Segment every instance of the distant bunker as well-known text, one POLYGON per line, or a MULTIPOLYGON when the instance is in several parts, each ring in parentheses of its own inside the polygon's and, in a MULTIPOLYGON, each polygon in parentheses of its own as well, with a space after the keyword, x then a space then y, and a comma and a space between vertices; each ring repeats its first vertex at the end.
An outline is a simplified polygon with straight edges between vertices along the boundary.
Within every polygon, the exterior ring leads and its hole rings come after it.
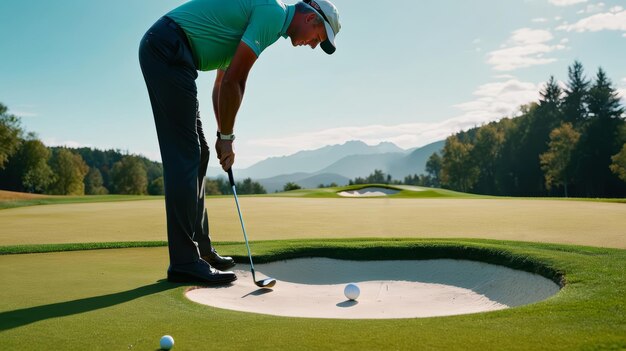
POLYGON ((379 197, 397 194, 400 190, 388 188, 378 187, 366 187, 354 190, 347 191, 343 191, 336 193, 340 196, 347 197, 379 197))

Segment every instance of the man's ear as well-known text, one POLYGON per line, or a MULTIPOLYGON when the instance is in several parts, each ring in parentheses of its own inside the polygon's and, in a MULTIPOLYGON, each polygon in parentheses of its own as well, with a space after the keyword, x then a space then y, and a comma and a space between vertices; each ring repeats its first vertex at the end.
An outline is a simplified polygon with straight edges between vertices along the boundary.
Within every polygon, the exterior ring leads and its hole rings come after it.
POLYGON ((305 18, 305 23, 309 23, 317 18, 317 14, 313 13, 309 13, 305 18))

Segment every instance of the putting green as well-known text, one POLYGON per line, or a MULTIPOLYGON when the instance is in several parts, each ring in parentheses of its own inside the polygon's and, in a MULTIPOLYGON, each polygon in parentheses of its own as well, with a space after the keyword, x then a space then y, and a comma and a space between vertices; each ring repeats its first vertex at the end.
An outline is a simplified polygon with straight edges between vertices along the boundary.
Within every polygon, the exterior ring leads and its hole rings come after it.
MULTIPOLYGON (((451 238, 465 237, 572 244, 620 248, 626 248, 626 205, 621 203, 555 200, 447 198, 443 199, 387 198, 354 199, 346 198, 247 197, 241 197, 240 201, 247 230, 252 240, 264 240, 306 238, 412 237, 451 238)), ((82 242, 166 241, 164 201, 154 200, 47 205, 0 210, 0 245, 36 244, 82 242)), ((242 234, 234 202, 230 196, 206 199, 214 241, 242 241, 242 234)))
MULTIPOLYGON (((161 335, 170 334, 176 339, 176 349, 184 350, 216 348, 270 350, 294 348, 297 341, 297 349, 391 349, 476 350, 495 349, 518 350, 622 349, 626 347, 626 303, 623 297, 626 284, 626 250, 541 244, 471 240, 319 240, 315 241, 275 241, 255 243, 254 250, 260 262, 296 257, 313 256, 368 260, 386 258, 464 258, 508 265, 514 268, 536 271, 557 281, 562 272, 567 283, 558 294, 540 303, 492 312, 449 317, 391 320, 338 320, 279 317, 217 309, 193 303, 182 297, 186 287, 161 281, 167 261, 167 248, 143 248, 14 255, 0 255, 0 331, 4 349, 35 350, 47 349, 78 350, 156 350, 161 335)), ((235 254, 238 260, 245 259, 245 247, 239 243, 218 247, 221 252, 235 254)))

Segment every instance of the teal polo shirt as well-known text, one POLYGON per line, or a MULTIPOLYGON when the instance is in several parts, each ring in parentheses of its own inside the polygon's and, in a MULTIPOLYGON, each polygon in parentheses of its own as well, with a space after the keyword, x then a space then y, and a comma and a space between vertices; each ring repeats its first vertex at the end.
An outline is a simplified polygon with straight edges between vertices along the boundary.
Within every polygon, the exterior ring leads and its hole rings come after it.
POLYGON ((171 11, 166 15, 180 25, 187 35, 198 70, 204 71, 228 68, 241 40, 250 47, 258 57, 269 46, 278 40, 280 36, 287 38, 286 31, 293 18, 295 11, 295 5, 287 5, 277 0, 192 0, 171 11))

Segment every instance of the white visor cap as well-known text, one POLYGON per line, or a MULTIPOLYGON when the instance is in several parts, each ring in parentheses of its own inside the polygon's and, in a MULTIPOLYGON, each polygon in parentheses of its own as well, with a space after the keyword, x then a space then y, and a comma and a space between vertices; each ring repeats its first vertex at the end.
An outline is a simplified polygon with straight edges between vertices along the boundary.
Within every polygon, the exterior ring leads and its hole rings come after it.
POLYGON ((329 55, 335 52, 336 48, 335 43, 335 37, 341 28, 337 9, 334 4, 327 0, 303 0, 304 3, 308 5, 316 11, 324 21, 324 23, 327 35, 327 40, 326 40, 320 44, 321 48, 329 55))

